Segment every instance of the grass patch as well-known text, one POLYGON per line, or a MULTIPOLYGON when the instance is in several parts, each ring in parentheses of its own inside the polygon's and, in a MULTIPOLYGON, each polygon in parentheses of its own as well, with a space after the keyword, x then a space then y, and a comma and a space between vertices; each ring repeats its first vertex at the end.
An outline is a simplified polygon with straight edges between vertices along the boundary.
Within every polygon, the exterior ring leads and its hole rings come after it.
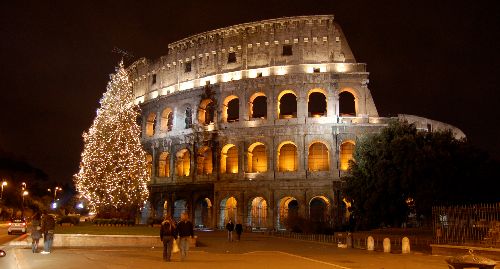
POLYGON ((55 231, 56 234, 82 234, 105 235, 142 235, 159 236, 159 227, 153 227, 144 225, 126 226, 100 226, 94 225, 90 223, 81 222, 80 224, 71 226, 63 226, 57 225, 55 231))

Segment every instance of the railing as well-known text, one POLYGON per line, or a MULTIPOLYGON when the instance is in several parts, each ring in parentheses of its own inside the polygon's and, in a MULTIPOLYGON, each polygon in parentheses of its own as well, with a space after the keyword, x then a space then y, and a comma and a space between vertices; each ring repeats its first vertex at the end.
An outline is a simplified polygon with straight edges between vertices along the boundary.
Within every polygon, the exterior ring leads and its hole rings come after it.
POLYGON ((462 206, 440 206, 432 208, 433 233, 434 243, 439 244, 468 245, 473 246, 500 247, 500 203, 495 204, 482 204, 462 206))

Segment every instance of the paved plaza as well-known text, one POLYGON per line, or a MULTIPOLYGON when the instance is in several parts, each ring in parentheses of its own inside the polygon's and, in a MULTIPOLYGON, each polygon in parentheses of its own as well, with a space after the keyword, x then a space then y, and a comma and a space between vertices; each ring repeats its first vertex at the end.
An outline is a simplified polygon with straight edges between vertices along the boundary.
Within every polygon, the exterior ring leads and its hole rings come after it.
POLYGON ((31 249, 25 246, 7 246, 7 257, 0 259, 0 268, 4 269, 42 269, 46 268, 55 269, 94 269, 103 268, 107 269, 130 268, 210 268, 218 269, 253 268, 271 268, 275 269, 284 268, 331 268, 356 269, 360 268, 399 269, 428 268, 428 269, 447 268, 444 256, 434 256, 422 253, 400 254, 373 252, 357 249, 341 249, 332 244, 321 243, 274 237, 256 233, 244 233, 241 241, 227 242, 224 232, 198 232, 199 246, 190 250, 187 261, 179 262, 179 254, 174 254, 172 263, 162 262, 162 248, 125 248, 117 246, 116 248, 56 248, 50 255, 35 254, 31 253, 31 249))

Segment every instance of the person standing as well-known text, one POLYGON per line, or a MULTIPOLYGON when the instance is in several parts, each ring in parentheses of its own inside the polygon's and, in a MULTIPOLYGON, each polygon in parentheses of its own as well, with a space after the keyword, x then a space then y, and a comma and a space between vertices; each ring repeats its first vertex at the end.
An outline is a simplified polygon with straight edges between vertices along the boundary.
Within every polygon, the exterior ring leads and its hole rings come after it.
POLYGON ((32 252, 35 253, 37 252, 39 241, 42 236, 41 231, 41 226, 40 215, 37 211, 32 217, 31 228, 32 248, 32 252))
POLYGON ((234 228, 234 224, 230 218, 229 221, 226 225, 226 229, 228 232, 228 240, 229 242, 233 241, 232 239, 232 235, 234 228))
POLYGON ((240 223, 236 224, 235 229, 237 236, 237 240, 240 241, 241 236, 243 229, 242 225, 243 224, 240 223))
POLYGON ((166 215, 164 220, 161 224, 160 233, 160 238, 163 243, 164 248, 163 251, 163 260, 168 262, 171 261, 171 257, 172 251, 173 241, 177 233, 177 228, 175 223, 169 215, 166 215))
POLYGON ((179 244, 180 251, 181 257, 181 261, 185 260, 186 256, 187 256, 187 252, 189 249, 189 238, 193 238, 194 234, 193 229, 193 224, 189 221, 187 212, 183 212, 181 215, 181 219, 177 226, 178 238, 180 239, 179 244))
POLYGON ((50 254, 53 242, 55 227, 55 220, 53 216, 49 214, 48 214, 44 211, 42 218, 41 225, 41 232, 43 233, 44 237, 44 251, 41 252, 41 254, 50 254))

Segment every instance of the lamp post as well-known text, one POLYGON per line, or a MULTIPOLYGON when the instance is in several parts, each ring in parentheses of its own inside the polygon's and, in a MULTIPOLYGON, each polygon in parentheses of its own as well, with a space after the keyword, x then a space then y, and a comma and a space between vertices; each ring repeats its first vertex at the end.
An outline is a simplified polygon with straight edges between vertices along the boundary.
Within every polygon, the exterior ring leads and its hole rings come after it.
MULTIPOLYGON (((52 206, 53 208, 57 207, 55 206, 57 193, 58 191, 62 191, 62 188, 57 186, 53 189, 54 190, 54 194, 52 206)), ((52 191, 52 189, 49 188, 50 189, 46 189, 50 192, 52 191)))
POLYGON ((24 218, 24 204, 25 196, 27 196, 29 194, 27 190, 23 190, 22 193, 22 215, 24 218))
POLYGON ((4 186, 7 186, 7 183, 4 179, 1 184, 1 187, 0 200, 3 200, 3 194, 4 186))

